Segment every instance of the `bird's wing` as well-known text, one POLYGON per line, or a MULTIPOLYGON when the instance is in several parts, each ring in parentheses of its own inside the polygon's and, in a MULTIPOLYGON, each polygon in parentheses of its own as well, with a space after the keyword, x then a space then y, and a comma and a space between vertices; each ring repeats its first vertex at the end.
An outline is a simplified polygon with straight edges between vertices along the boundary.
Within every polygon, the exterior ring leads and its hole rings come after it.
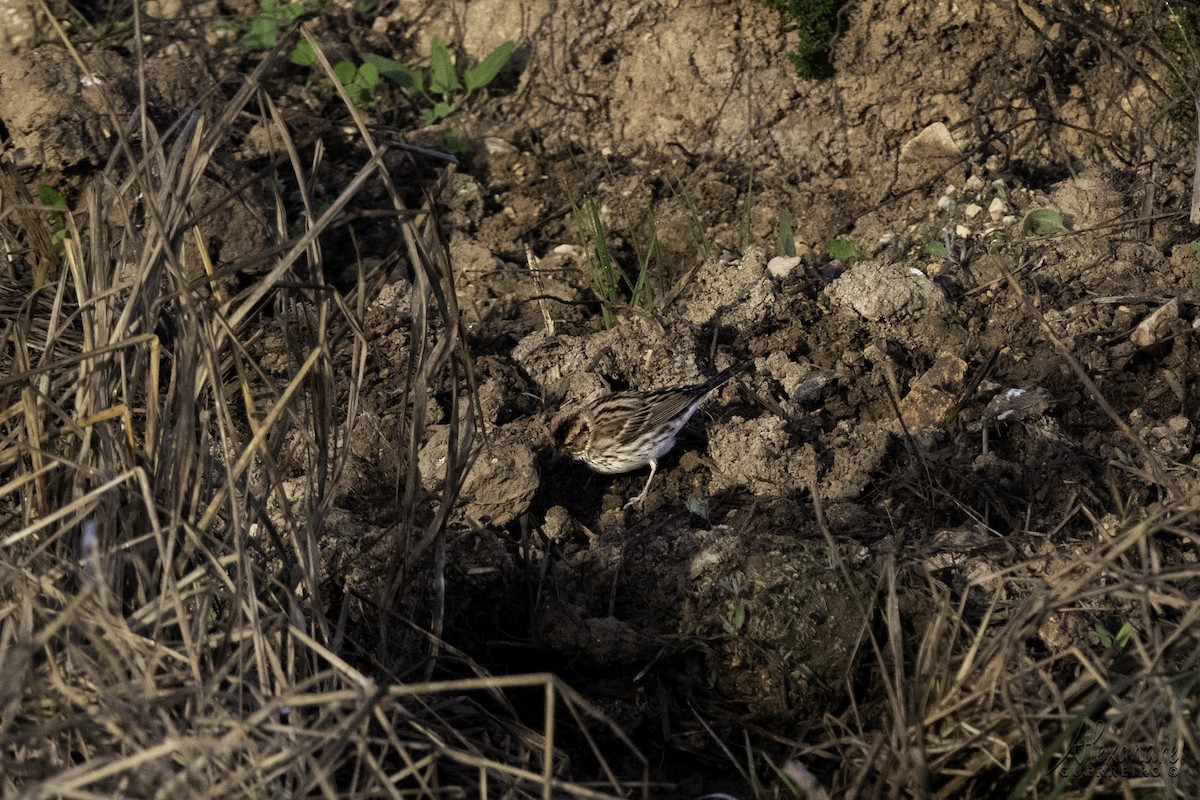
POLYGON ((701 387, 692 387, 692 389, 672 389, 650 393, 645 400, 645 412, 640 432, 660 427, 689 411, 689 407, 693 406, 707 392, 701 391, 701 387))

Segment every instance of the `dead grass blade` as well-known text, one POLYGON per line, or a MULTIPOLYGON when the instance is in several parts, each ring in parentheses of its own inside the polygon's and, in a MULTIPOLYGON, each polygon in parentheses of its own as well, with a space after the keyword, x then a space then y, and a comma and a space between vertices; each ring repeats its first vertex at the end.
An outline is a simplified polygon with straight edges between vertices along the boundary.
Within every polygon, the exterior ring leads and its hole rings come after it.
MULTIPOLYGON (((161 129, 143 105, 131 120, 113 120, 115 151, 68 218, 64 250, 44 250, 35 272, 10 278, 20 299, 0 323, 0 775, 4 793, 25 797, 184 796, 441 797, 453 786, 478 796, 599 798, 649 794, 645 760, 614 724, 556 679, 542 675, 479 679, 404 685, 364 653, 377 652, 377 640, 327 619, 331 577, 320 546, 328 519, 346 493, 344 477, 368 364, 365 316, 383 280, 378 268, 353 263, 354 287, 338 292, 326 283, 328 235, 345 222, 362 189, 382 186, 395 206, 396 241, 403 241, 414 288, 408 364, 396 405, 404 410, 404 446, 414 456, 425 435, 429 392, 450 389, 452 446, 439 497, 423 491, 411 456, 398 479, 397 506, 403 510, 391 583, 394 596, 414 592, 413 581, 445 566, 444 531, 471 459, 477 416, 472 365, 459 319, 452 272, 430 200, 420 213, 409 212, 385 167, 389 148, 375 142, 351 104, 367 154, 328 205, 318 205, 309 188, 323 155, 317 145, 309 162, 257 80, 276 53, 210 118, 194 112, 161 129), (254 105, 287 155, 268 166, 276 179, 298 187, 298 209, 276 194, 276 227, 251 272, 237 272, 216 254, 207 193, 213 160, 254 105), (513 695, 541 694, 541 726, 521 721, 513 695), (629 780, 609 764, 613 744, 642 769, 629 780), (269 333, 287 342, 267 365, 263 342, 269 333), (600 782, 586 785, 573 780, 582 761, 600 782), (561 745, 564 730, 581 731, 575 750, 561 745)), ((44 221, 35 205, 6 190, 0 196, 0 245, 36 241, 44 221)), ((433 654, 453 651, 428 633, 433 654)), ((218 202, 237 203, 245 181, 218 202)), ((388 632, 400 627, 379 605, 388 632)))

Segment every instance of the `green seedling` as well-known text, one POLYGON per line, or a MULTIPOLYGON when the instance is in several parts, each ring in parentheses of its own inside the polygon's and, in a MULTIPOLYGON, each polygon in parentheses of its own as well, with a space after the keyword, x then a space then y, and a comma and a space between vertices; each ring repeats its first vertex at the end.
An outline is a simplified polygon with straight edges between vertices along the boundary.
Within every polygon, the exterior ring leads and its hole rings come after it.
MULTIPOLYGON (((508 62, 514 49, 513 41, 505 41, 477 64, 459 73, 447 46, 440 38, 434 36, 428 70, 410 67, 389 57, 374 53, 363 53, 360 66, 346 60, 335 65, 335 72, 356 105, 367 107, 374 105, 381 77, 404 93, 407 104, 417 110, 421 120, 426 126, 436 123, 453 113, 470 94, 490 84, 508 62)), ((312 49, 301 42, 293 52, 292 61, 302 66, 311 65, 316 60, 312 49)))
POLYGON ((748 611, 747 603, 740 597, 745 587, 742 576, 735 573, 724 577, 718 581, 718 587, 732 595, 734 599, 732 609, 722 617, 722 627, 725 632, 731 635, 738 635, 745 626, 748 611))
POLYGON ((649 232, 640 245, 636 235, 631 237, 637 263, 636 276, 631 279, 630 272, 622 268, 609 243, 610 232, 600 216, 598 203, 589 198, 581 208, 576 207, 575 212, 581 243, 586 255, 594 289, 601 302, 602 319, 605 327, 610 329, 616 322, 613 309, 622 302, 622 293, 627 292, 629 306, 651 308, 661 292, 665 272, 662 262, 656 224, 652 214, 648 220, 649 232))
POLYGON ((619 268, 608 244, 608 232, 600 216, 598 204, 593 200, 589 199, 582 210, 576 208, 576 214, 580 227, 581 239, 588 259, 594 289, 600 299, 602 320, 606 329, 612 328, 615 320, 611 309, 617 304, 617 274, 619 268))
MULTIPOLYGON (((259 13, 252 17, 235 20, 217 20, 212 24, 215 29, 232 29, 242 32, 237 42, 247 50, 256 51, 273 49, 278 43, 303 16, 314 11, 323 0, 302 0, 298 2, 282 2, 278 0, 262 0, 259 13)), ((289 56, 293 62, 305 66, 315 61, 311 47, 302 39, 293 48, 289 56)))
POLYGON ((241 45, 249 50, 264 50, 273 48, 277 45, 282 31, 297 21, 314 7, 308 2, 281 2, 277 0, 262 0, 260 14, 250 19, 240 40, 241 45))
POLYGON ((757 0, 761 5, 779 12, 788 20, 788 29, 798 34, 799 42, 796 50, 787 56, 799 76, 806 79, 814 79, 831 75, 833 70, 830 58, 831 45, 838 30, 838 14, 846 0, 757 0))
POLYGON ((741 226, 741 248, 743 252, 749 248, 752 243, 753 200, 754 194, 754 186, 753 182, 754 176, 752 168, 747 181, 747 189, 743 199, 741 226))
POLYGON ((427 99, 433 102, 420 110, 421 120, 427 124, 432 124, 453 113, 463 100, 473 92, 490 84, 509 61, 515 46, 511 40, 503 42, 476 65, 463 71, 460 76, 446 44, 438 37, 434 37, 431 48, 427 99))
POLYGON ((365 53, 362 57, 364 64, 370 64, 377 70, 378 74, 406 92, 421 92, 423 88, 423 76, 421 71, 407 66, 390 58, 374 53, 365 53))
POLYGON ((356 65, 352 61, 344 60, 334 65, 334 72, 345 89, 351 101, 360 108, 368 108, 373 107, 375 100, 375 91, 380 79, 380 74, 377 68, 371 63, 356 65))
POLYGON ((1127 646, 1134 631, 1132 624, 1126 620, 1115 634, 1111 632, 1100 622, 1096 622, 1093 629, 1104 648, 1110 650, 1123 650, 1127 646))
POLYGON ((687 210, 686 219, 689 234, 696 247, 701 259, 706 260, 711 257, 714 248, 707 231, 707 226, 703 223, 699 209, 687 184, 681 179, 673 179, 672 184, 672 191, 677 197, 681 198, 687 210))
POLYGON ((866 257, 856 248, 852 241, 845 239, 835 239, 826 244, 826 254, 832 259, 846 261, 860 260, 866 257))
POLYGON ((50 242, 61 250, 68 233, 66 225, 66 214, 68 210, 67 200, 63 194, 56 188, 47 184, 39 184, 37 188, 38 195, 42 204, 55 210, 50 213, 54 230, 50 242))
POLYGON ((1056 233, 1066 230, 1062 214, 1054 209, 1042 208, 1029 211, 1022 224, 1022 234, 1045 235, 1056 233))
POLYGON ((644 248, 638 243, 638 239, 634 236, 634 247, 638 264, 637 278, 631 289, 630 305, 648 308, 654 304, 653 287, 649 285, 652 275, 658 278, 658 289, 661 296, 664 270, 660 255, 660 248, 655 217, 652 213, 648 218, 649 234, 649 242, 644 248))
POLYGON ((742 630, 746 622, 747 614, 746 605, 741 602, 737 602, 731 612, 722 619, 722 626, 724 631, 731 635, 738 635, 742 630))
POLYGON ((785 210, 780 212, 778 230, 778 255, 786 257, 794 257, 796 254, 795 242, 792 223, 792 218, 789 211, 785 210))

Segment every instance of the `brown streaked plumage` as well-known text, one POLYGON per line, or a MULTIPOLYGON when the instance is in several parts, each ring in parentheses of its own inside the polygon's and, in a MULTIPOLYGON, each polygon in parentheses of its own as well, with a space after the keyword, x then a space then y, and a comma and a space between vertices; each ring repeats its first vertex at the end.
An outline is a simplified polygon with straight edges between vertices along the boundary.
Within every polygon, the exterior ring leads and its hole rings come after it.
POLYGON ((657 460, 673 448, 678 433, 697 409, 707 394, 725 383, 735 374, 748 366, 747 361, 727 369, 702 383, 648 391, 626 391, 608 395, 580 408, 561 413, 551 422, 551 434, 556 446, 563 452, 584 462, 598 472, 609 474, 628 472, 649 464, 651 470, 642 492, 626 506, 639 506, 644 502, 657 467, 657 460))

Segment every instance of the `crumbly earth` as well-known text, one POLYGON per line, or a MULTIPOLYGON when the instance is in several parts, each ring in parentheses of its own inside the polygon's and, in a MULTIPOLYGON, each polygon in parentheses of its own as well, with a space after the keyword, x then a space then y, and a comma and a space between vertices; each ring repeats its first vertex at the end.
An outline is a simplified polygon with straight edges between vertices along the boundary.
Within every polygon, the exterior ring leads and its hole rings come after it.
MULTIPOLYGON (((931 584, 982 607, 993 599, 989 576, 1035 553, 1063 559, 1093 535, 1093 522, 1155 501, 1155 474, 1186 491, 1196 483, 1197 254, 1186 219, 1192 155, 1177 128, 1144 124, 1164 102, 1142 81, 1116 79, 1097 41, 1075 42, 1064 25, 987 0, 849 3, 829 80, 802 82, 784 56, 796 43, 776 15, 751 2, 578 4, 402 1, 381 3, 370 18, 343 9, 323 23, 322 36, 413 61, 441 34, 475 57, 508 38, 519 43, 511 68, 447 122, 415 131, 412 140, 436 148, 452 137, 470 147, 439 198, 481 409, 471 471, 453 512, 448 537, 445 638, 492 670, 554 669, 609 714, 674 778, 700 769, 718 787, 723 757, 697 719, 712 720, 729 742, 748 724, 800 742, 817 719, 846 709, 850 688, 869 684, 863 609, 878 603, 885 567, 901 565, 897 612, 916 630, 931 584), (696 381, 742 359, 753 367, 709 398, 662 463, 643 511, 623 509, 647 475, 600 476, 553 453, 544 426, 560 408, 621 388, 647 389, 696 381), (617 258, 627 270, 656 242, 650 307, 613 306, 613 326, 603 326, 578 213, 593 199, 617 258), (1119 427, 1071 365, 1078 364, 1129 430, 1119 427), (790 218, 792 259, 778 257, 783 218, 790 218), (539 259, 533 281, 524 247, 539 259)), ((366 312, 371 361, 351 458, 321 544, 328 583, 374 596, 389 549, 396 476, 408 464, 392 399, 409 353, 410 284, 398 274, 366 312)), ((48 45, 0 58, 0 122, 30 184, 73 182, 104 161, 106 136, 71 61, 48 45)), ((199 97, 216 85, 189 67, 212 31, 198 26, 199 41, 159 52, 151 99, 163 115, 183 113, 172 63, 199 97)), ((221 225, 220 259, 235 262, 256 251, 272 201, 244 193, 221 225)), ((424 490, 437 497, 450 445, 445 391, 429 398, 430 432, 417 459, 424 490)), ((235 186, 266 153, 250 130, 238 152, 223 152, 214 180, 235 186)), ((1088 647, 1089 625, 1047 621, 1039 647, 1088 647)), ((323 131, 320 112, 291 93, 280 98, 295 126, 323 131)), ((91 57, 135 99, 126 57, 103 50, 91 57)), ((365 236, 359 245, 382 259, 395 245, 365 236)), ((257 354, 265 363, 287 343, 267 335, 257 354)))

